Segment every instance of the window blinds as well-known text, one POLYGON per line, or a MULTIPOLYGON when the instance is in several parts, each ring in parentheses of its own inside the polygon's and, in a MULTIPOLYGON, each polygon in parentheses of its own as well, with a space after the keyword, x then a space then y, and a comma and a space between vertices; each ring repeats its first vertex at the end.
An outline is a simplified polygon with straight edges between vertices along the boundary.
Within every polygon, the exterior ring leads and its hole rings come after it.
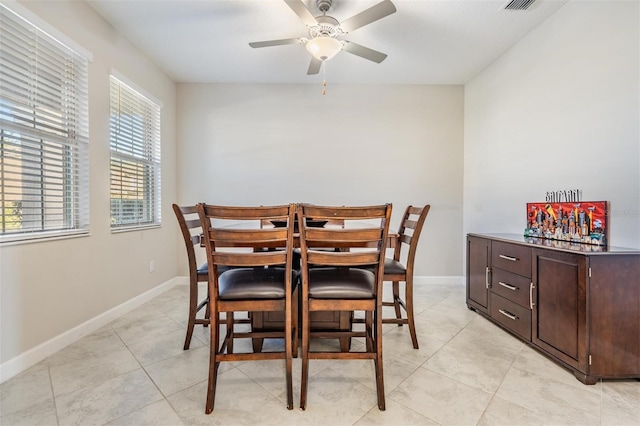
POLYGON ((89 222, 88 181, 88 60, 0 4, 0 242, 4 242, 88 232, 89 222))
POLYGON ((160 196, 160 106, 145 97, 114 76, 111 76, 110 143, 111 154, 110 177, 111 223, 112 230, 116 230, 159 225, 161 221, 160 196))

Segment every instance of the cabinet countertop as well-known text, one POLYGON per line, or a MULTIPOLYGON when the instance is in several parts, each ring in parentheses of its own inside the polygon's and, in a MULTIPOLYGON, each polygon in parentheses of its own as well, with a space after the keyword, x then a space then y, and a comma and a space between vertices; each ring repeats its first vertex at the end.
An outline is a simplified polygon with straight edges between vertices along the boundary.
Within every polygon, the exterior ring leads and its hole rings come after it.
POLYGON ((602 254, 612 255, 613 254, 621 255, 630 254, 640 254, 640 249, 636 248, 628 248, 604 245, 606 246, 579 243, 533 237, 529 237, 522 235, 510 233, 469 233, 468 236, 491 239, 533 247, 537 247, 571 253, 595 255, 602 254))

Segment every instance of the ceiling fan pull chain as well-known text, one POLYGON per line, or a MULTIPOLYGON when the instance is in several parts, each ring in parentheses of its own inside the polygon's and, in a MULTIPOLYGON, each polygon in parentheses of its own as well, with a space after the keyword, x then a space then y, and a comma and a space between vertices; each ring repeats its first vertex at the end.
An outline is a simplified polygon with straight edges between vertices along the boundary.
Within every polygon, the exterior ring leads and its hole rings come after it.
POLYGON ((326 60, 324 60, 323 62, 322 60, 323 78, 323 82, 322 87, 323 85, 322 91, 322 95, 325 95, 326 93, 326 84, 327 86, 326 79, 326 60))

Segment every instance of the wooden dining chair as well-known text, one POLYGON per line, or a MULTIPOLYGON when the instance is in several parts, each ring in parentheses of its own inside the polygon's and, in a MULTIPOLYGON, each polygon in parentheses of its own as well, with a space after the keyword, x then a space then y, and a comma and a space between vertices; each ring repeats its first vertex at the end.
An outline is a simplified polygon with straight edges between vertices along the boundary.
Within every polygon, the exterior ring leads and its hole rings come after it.
POLYGON ((200 245, 201 239, 201 223, 198 214, 197 205, 187 206, 180 206, 174 203, 172 206, 178 221, 185 245, 187 254, 189 271, 189 308, 188 315, 187 332, 184 345, 184 350, 189 349, 195 325, 200 324, 206 327, 209 325, 208 295, 199 303, 198 282, 208 282, 208 268, 207 263, 198 265, 195 247, 200 245), (196 318, 197 313, 205 308, 205 314, 203 319, 196 318))
POLYGON ((292 306, 294 286, 297 281, 297 275, 292 268, 293 228, 295 205, 243 207, 198 204, 198 210, 203 231, 209 269, 210 342, 210 357, 206 407, 206 414, 213 412, 218 369, 221 362, 285 359, 287 409, 293 409, 292 376, 292 356, 294 340, 297 335, 297 328, 292 306), (236 331, 233 326, 234 313, 240 311, 263 312, 282 312, 285 319, 283 329, 264 331, 236 331), (238 338, 284 338, 285 347, 282 351, 234 353, 233 341, 238 338), (261 228, 258 223, 262 218, 287 221, 287 226, 275 228, 261 228), (219 312, 226 312, 226 331, 223 337, 220 332, 219 312), (269 247, 284 248, 276 251, 262 250, 269 247), (248 223, 245 227, 240 223, 248 223))
POLYGON ((302 288, 302 346, 302 374, 300 408, 306 409, 310 359, 373 360, 375 365, 378 406, 380 410, 385 410, 382 352, 382 277, 384 262, 384 254, 392 206, 386 205, 360 207, 334 207, 302 204, 297 207, 300 219, 300 232, 302 288), (310 314, 323 311, 365 311, 365 331, 311 329, 310 314), (359 337, 365 339, 364 351, 310 351, 310 338, 345 338, 359 337), (344 228, 318 228, 305 226, 306 218, 322 219, 344 219, 346 223, 344 228), (348 226, 353 221, 360 222, 361 226, 348 226))
POLYGON ((383 306, 394 306, 395 316, 383 318, 383 323, 390 323, 399 325, 408 324, 414 350, 419 348, 416 332, 414 316, 413 291, 413 281, 415 257, 418 244, 424 223, 430 209, 430 205, 419 207, 409 205, 405 211, 398 232, 398 237, 394 251, 393 258, 385 258, 383 282, 392 282, 392 293, 393 301, 383 301, 383 306), (405 291, 404 300, 400 296, 400 289, 399 282, 405 282, 405 291), (401 308, 405 310, 407 318, 403 318, 401 308))

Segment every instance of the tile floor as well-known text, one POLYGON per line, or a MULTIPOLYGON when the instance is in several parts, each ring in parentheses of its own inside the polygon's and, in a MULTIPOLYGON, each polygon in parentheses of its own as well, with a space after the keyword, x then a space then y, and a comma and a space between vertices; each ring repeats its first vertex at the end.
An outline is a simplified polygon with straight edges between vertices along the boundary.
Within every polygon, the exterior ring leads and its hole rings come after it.
MULTIPOLYGON (((221 365, 215 409, 212 415, 204 415, 208 358, 208 331, 198 325, 189 351, 182 351, 188 290, 187 286, 177 286, 98 331, 69 346, 0 386, 0 425, 188 425, 210 424, 287 425, 437 425, 640 425, 640 380, 604 381, 592 386, 584 386, 568 372, 478 315, 468 310, 464 302, 464 287, 460 285, 421 285, 416 288, 417 322, 420 350, 413 350, 406 327, 386 326, 383 343, 387 411, 377 410, 374 374, 371 361, 312 361, 307 411, 286 410, 283 361, 247 362, 221 365)), ((300 362, 294 359, 294 402, 299 398, 300 362)))

